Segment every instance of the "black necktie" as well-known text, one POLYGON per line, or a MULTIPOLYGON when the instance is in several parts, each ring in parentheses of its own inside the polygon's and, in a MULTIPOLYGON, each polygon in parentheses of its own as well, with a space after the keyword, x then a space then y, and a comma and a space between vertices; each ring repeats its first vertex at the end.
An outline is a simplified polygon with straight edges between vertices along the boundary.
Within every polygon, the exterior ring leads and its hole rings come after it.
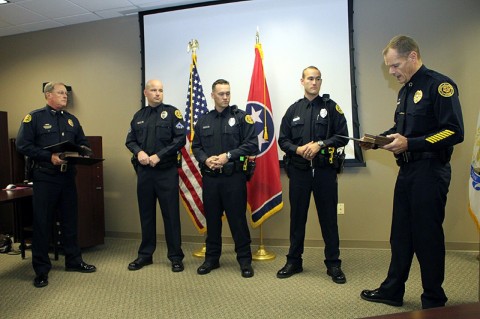
POLYGON ((307 109, 305 115, 305 120, 304 127, 305 131, 303 137, 303 144, 309 143, 309 142, 313 140, 312 137, 314 133, 314 119, 312 118, 313 108, 313 103, 309 102, 306 107, 307 109))
POLYGON ((210 154, 212 155, 216 155, 220 154, 224 151, 223 148, 222 142, 223 136, 225 132, 224 113, 225 111, 222 112, 217 114, 217 117, 213 123, 214 127, 213 126, 214 137, 213 135, 214 145, 214 154, 210 154))
POLYGON ((397 133, 402 134, 403 136, 404 132, 406 116, 406 107, 407 101, 406 101, 408 94, 408 86, 406 86, 404 91, 400 100, 400 106, 398 118, 397 123, 397 133))
POLYGON ((158 115, 157 111, 157 107, 153 108, 152 106, 151 109, 149 117, 147 123, 147 136, 146 141, 145 152, 149 155, 151 155, 155 153, 156 126, 157 117, 158 115))

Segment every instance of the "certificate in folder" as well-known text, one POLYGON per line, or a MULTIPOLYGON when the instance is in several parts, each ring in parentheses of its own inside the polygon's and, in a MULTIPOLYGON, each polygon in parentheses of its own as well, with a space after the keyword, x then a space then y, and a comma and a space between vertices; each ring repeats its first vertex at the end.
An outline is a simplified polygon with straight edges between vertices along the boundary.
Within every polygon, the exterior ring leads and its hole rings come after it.
POLYGON ((345 138, 358 142, 368 143, 375 144, 379 146, 383 146, 388 144, 392 142, 394 139, 378 135, 366 134, 361 138, 357 138, 339 135, 336 135, 343 138, 345 138))
POLYGON ((69 163, 67 164, 87 165, 92 165, 102 161, 104 161, 104 159, 102 158, 84 157, 77 154, 75 154, 63 153, 66 155, 61 158, 69 163))
POLYGON ((81 150, 80 146, 75 144, 69 140, 65 141, 47 146, 44 147, 45 150, 48 150, 53 153, 75 152, 79 152, 81 150))
POLYGON ((81 147, 75 144, 68 140, 62 142, 44 147, 45 150, 49 150, 53 153, 60 153, 59 157, 63 160, 67 161, 69 164, 88 165, 92 165, 105 160, 102 158, 85 157, 80 155, 81 147))

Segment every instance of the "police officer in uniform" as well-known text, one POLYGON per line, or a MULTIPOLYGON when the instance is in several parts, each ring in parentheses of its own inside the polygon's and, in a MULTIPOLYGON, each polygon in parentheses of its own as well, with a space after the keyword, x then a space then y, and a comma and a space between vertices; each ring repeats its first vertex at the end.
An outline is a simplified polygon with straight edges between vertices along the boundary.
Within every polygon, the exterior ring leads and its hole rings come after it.
POLYGON ((302 262, 302 254, 304 250, 304 238, 311 193, 313 193, 318 216, 325 245, 325 258, 324 262, 327 268, 327 273, 335 283, 341 284, 347 282, 341 267, 337 218, 338 189, 337 180, 337 168, 342 165, 341 160, 337 155, 337 149, 346 145, 348 140, 335 135, 337 134, 347 136, 348 132, 346 119, 340 107, 326 94, 319 96, 322 80, 320 70, 312 65, 303 70, 302 74, 301 83, 304 88, 304 98, 299 100, 289 107, 282 119, 279 138, 279 146, 286 153, 285 160, 287 173, 289 177, 290 221, 290 246, 285 266, 277 272, 277 278, 286 278, 303 271, 302 262))
POLYGON ((258 142, 251 117, 235 106, 230 106, 230 86, 228 81, 220 79, 213 83, 211 95, 215 103, 215 109, 202 116, 195 125, 195 132, 192 147, 193 153, 199 164, 202 172, 203 190, 203 201, 205 210, 207 226, 206 251, 205 261, 197 270, 198 274, 203 275, 220 266, 219 262, 222 246, 222 216, 225 212, 235 244, 235 249, 242 276, 246 278, 254 276, 254 272, 252 267, 251 240, 246 218, 247 193, 246 184, 246 176, 243 169, 246 156, 258 154, 258 142))
POLYGON ((26 115, 20 127, 16 141, 17 150, 32 159, 34 164, 32 169, 33 189, 33 226, 32 263, 36 276, 33 283, 35 287, 40 288, 48 285, 48 275, 52 266, 48 254, 54 216, 58 212, 61 219, 62 243, 65 256, 65 270, 87 273, 94 272, 96 267, 88 264, 83 261, 77 239, 78 215, 77 190, 75 180, 76 171, 75 166, 61 159, 61 153, 54 153, 43 148, 62 142, 68 141, 80 147, 80 155, 92 155, 89 145, 79 121, 75 116, 64 110, 67 104, 67 89, 63 83, 56 83, 48 82, 43 89, 47 105, 43 108, 35 110, 26 115))
MULTIPOLYGON (((394 191, 393 214, 390 241, 392 255, 387 277, 378 289, 361 291, 361 299, 396 306, 402 306, 405 287, 414 253, 420 264, 423 291, 421 298, 423 309, 444 306, 447 298, 442 286, 445 270, 445 249, 443 227, 447 195, 451 177, 451 168, 449 162, 455 144, 462 142, 464 138, 464 130, 458 88, 450 78, 427 68, 422 61, 418 45, 412 38, 401 35, 393 38, 383 51, 384 61, 390 72, 403 85, 399 92, 393 127, 381 134, 394 140, 381 148, 393 152, 400 167, 394 191)), ((362 148, 367 149, 375 147, 371 144, 361 143, 362 148)))
POLYGON ((153 263, 152 256, 156 248, 156 201, 159 201, 164 224, 165 237, 167 245, 167 256, 171 263, 171 271, 180 272, 184 270, 183 260, 184 256, 181 246, 181 229, 179 211, 179 191, 178 180, 177 155, 186 142, 183 117, 180 111, 173 106, 163 103, 163 83, 158 80, 151 80, 146 83, 144 93, 149 105, 136 112, 130 124, 130 128, 126 140, 126 146, 133 154, 133 163, 137 171, 137 195, 142 233, 142 241, 138 251, 138 257, 128 265, 128 270, 138 270, 145 266, 153 263))

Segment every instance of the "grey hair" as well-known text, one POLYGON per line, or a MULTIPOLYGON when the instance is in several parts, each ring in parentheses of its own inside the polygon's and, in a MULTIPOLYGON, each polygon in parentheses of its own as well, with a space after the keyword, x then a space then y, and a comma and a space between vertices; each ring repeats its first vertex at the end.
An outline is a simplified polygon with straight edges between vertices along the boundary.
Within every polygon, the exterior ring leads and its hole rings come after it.
POLYGON ((67 86, 64 83, 60 82, 47 82, 44 87, 43 92, 45 95, 46 98, 46 93, 50 93, 54 90, 55 86, 60 85, 67 86))
POLYGON ((387 46, 383 49, 382 54, 385 56, 390 48, 396 50, 399 56, 407 57, 412 51, 417 53, 418 58, 421 59, 420 51, 418 45, 414 39, 408 36, 404 35, 397 35, 391 39, 387 46))

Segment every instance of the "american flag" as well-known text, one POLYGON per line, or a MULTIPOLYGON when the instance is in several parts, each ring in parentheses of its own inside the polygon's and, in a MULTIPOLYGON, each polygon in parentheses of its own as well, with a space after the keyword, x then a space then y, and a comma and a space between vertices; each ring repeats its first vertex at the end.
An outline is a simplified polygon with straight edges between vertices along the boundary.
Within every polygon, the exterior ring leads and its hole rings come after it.
POLYGON ((196 56, 192 54, 192 63, 190 69, 190 73, 186 104, 185 119, 187 132, 186 137, 186 145, 181 150, 183 158, 182 166, 179 170, 180 182, 179 182, 181 198, 184 206, 198 231, 203 234, 206 230, 206 224, 204 208, 202 200, 202 177, 198 168, 198 163, 193 155, 191 151, 191 143, 193 139, 194 127, 200 116, 208 112, 206 101, 196 64, 196 56))

